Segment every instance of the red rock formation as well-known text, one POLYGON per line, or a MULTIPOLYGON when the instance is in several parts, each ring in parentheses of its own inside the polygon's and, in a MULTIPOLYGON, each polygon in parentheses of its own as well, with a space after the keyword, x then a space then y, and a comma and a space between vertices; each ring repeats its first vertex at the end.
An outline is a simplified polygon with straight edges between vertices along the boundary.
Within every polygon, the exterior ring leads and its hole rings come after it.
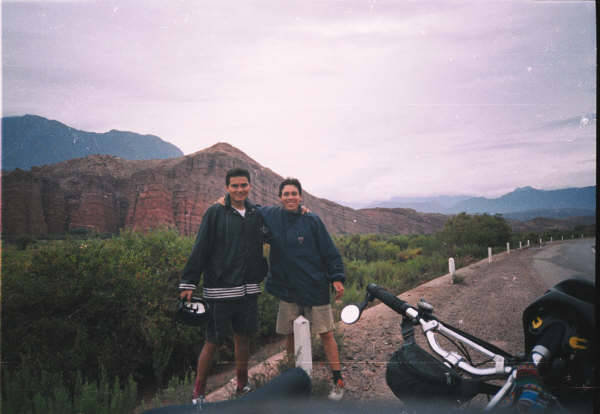
MULTIPOLYGON (((225 172, 235 166, 249 169, 252 184, 251 201, 264 205, 278 204, 277 191, 282 177, 262 166, 237 149, 226 143, 220 143, 188 156, 163 160, 131 161, 108 155, 96 155, 23 171, 19 170, 2 174, 2 227, 4 235, 11 236, 25 234, 40 235, 50 233, 61 233, 77 228, 84 228, 113 233, 123 228, 139 230, 161 227, 176 228, 181 234, 192 235, 196 233, 206 209, 225 193, 225 172)), ((407 209, 377 209, 355 210, 324 199, 317 198, 305 192, 303 201, 314 213, 319 215, 332 233, 430 233, 441 229, 446 217, 438 214, 423 214, 407 209)))

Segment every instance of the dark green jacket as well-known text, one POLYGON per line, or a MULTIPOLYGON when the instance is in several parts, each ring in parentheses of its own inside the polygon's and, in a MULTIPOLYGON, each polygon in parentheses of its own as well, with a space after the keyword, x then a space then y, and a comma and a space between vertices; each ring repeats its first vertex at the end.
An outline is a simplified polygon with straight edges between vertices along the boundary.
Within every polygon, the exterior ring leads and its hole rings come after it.
POLYGON ((265 277, 268 269, 266 261, 263 256, 263 250, 264 226, 262 217, 258 212, 256 207, 246 199, 245 205, 246 209, 244 218, 232 207, 228 194, 225 200, 225 206, 216 204, 208 208, 202 220, 193 249, 183 272, 179 289, 183 290, 196 289, 202 274, 203 278, 203 297, 208 300, 222 300, 238 298, 248 294, 257 294, 261 292, 259 284, 265 277))

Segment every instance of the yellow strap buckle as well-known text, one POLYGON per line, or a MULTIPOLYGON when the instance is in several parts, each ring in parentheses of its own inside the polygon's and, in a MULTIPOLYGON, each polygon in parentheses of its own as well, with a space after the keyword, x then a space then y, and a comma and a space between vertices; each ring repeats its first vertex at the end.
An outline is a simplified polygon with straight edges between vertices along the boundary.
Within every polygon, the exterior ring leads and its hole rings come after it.
POLYGON ((587 349, 587 345, 588 341, 587 339, 573 336, 569 338, 569 344, 572 349, 587 349))
POLYGON ((538 316, 536 319, 532 320, 531 324, 534 329, 537 329, 542 326, 543 322, 541 318, 538 316))

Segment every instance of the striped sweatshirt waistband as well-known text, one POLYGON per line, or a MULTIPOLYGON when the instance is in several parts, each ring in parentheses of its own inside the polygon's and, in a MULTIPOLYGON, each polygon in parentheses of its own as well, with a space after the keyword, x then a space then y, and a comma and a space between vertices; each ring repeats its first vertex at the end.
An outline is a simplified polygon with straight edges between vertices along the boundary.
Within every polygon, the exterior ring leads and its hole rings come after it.
POLYGON ((203 298, 208 300, 212 299, 213 300, 234 298, 241 297, 248 295, 257 294, 261 293, 260 285, 253 283, 250 283, 240 286, 228 288, 203 288, 203 298))

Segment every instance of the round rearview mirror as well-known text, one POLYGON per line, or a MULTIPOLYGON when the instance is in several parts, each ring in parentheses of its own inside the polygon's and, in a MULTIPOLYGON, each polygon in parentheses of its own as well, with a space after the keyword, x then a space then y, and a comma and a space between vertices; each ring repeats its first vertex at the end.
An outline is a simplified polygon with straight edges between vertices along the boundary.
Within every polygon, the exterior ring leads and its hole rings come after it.
POLYGON ((355 305, 356 304, 352 304, 344 307, 341 312, 341 319, 344 323, 348 324, 352 324, 356 322, 360 317, 361 312, 359 306, 355 305))

